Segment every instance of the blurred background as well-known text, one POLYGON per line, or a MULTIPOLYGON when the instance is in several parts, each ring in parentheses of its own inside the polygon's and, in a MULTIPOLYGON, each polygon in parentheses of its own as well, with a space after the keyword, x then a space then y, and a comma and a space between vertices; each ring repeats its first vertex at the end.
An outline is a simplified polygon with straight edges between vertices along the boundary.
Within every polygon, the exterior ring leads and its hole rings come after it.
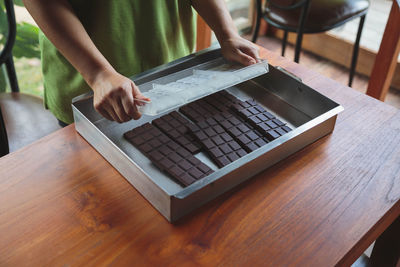
MULTIPOLYGON (((347 23, 341 27, 325 33, 308 35, 304 38, 301 63, 310 68, 341 83, 346 84, 348 77, 348 64, 358 25, 358 20, 347 23)), ((23 6, 22 0, 14 0, 17 23, 17 37, 13 52, 18 81, 22 92, 43 96, 43 88, 38 41, 38 29, 32 18, 23 6)), ((362 92, 366 91, 368 80, 382 37, 392 2, 388 0, 371 0, 371 6, 367 16, 363 33, 361 39, 361 46, 357 69, 357 74, 353 84, 353 88, 362 92)), ((250 40, 254 15, 254 0, 226 0, 228 8, 240 33, 250 40)), ((282 31, 268 27, 268 31, 263 33, 261 28, 260 37, 257 41, 258 44, 270 50, 280 53, 281 45, 282 31)), ((400 108, 400 63, 398 63, 389 93, 385 102, 400 108)), ((6 23, 5 8, 1 5, 0 20, 1 32, 5 32, 6 23)), ((0 82, 2 90, 8 89, 5 74, 5 66, 3 65, 0 75, 0 82)), ((293 60, 294 48, 289 44, 285 57, 293 60)), ((293 44, 295 39, 294 33, 289 38, 289 43, 293 44)), ((0 36, 0 45, 4 45, 5 36, 0 36)), ((216 41, 214 36, 211 40, 216 41)))

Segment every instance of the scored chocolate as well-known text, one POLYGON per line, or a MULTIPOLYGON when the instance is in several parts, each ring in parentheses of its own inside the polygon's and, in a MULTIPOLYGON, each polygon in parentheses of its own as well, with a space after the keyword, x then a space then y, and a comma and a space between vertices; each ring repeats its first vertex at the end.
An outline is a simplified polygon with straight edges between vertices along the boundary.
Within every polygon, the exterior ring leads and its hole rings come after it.
POLYGON ((178 112, 174 111, 153 121, 153 125, 146 124, 124 134, 126 138, 152 160, 154 164, 183 184, 187 185, 211 173, 211 169, 196 158, 192 154, 199 152, 203 148, 211 158, 219 167, 223 167, 243 156, 261 147, 292 130, 288 126, 266 110, 254 100, 242 101, 225 91, 221 91, 181 107, 179 111, 196 124, 190 122, 178 112))
POLYGON ((237 98, 225 91, 220 91, 213 94, 193 102, 186 105, 180 108, 179 111, 187 117, 194 122, 199 122, 211 117, 215 116, 221 112, 227 111, 231 105, 235 104, 238 100, 237 98))
POLYGON ((163 133, 156 127, 148 123, 143 125, 125 133, 124 136, 128 141, 136 147, 156 165, 160 169, 170 175, 185 186, 187 186, 198 180, 207 176, 213 172, 210 168, 195 157, 187 150, 163 133))
POLYGON ((239 117, 234 114, 227 112, 223 112, 214 117, 214 118, 234 139, 249 153, 265 145, 269 142, 267 138, 262 136, 262 134, 260 133, 252 126, 239 117))
POLYGON ((267 111, 254 100, 243 101, 238 102, 232 106, 232 110, 237 114, 244 120, 254 127, 271 141, 285 134, 291 130, 291 128, 267 111))
POLYGON ((188 126, 188 127, 199 142, 202 144, 206 151, 217 165, 219 167, 223 167, 240 158, 247 154, 247 153, 212 117, 193 125, 188 126))
POLYGON ((219 112, 223 112, 228 111, 231 106, 241 101, 234 96, 224 90, 223 90, 206 97, 204 99, 205 102, 210 105, 217 109, 219 112))
POLYGON ((152 121, 152 124, 158 128, 168 136, 188 150, 190 153, 195 154, 199 152, 201 148, 201 146, 193 137, 188 131, 187 125, 192 124, 177 112, 174 111, 170 113, 152 121))

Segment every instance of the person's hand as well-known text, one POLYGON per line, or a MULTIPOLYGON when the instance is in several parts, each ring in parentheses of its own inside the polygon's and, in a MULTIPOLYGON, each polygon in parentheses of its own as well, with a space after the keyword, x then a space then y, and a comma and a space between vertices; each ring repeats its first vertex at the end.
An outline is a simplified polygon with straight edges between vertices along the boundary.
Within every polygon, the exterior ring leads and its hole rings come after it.
POLYGON ((94 109, 107 119, 112 121, 116 121, 120 123, 128 121, 132 119, 138 120, 141 116, 141 115, 137 108, 137 105, 144 105, 140 100, 148 101, 151 100, 143 96, 132 80, 114 71, 104 71, 97 76, 92 86, 91 86, 94 92, 94 109))
POLYGON ((247 66, 257 63, 259 59, 259 51, 258 47, 251 42, 237 35, 237 36, 232 37, 222 40, 220 43, 223 56, 228 60, 240 63, 247 66))

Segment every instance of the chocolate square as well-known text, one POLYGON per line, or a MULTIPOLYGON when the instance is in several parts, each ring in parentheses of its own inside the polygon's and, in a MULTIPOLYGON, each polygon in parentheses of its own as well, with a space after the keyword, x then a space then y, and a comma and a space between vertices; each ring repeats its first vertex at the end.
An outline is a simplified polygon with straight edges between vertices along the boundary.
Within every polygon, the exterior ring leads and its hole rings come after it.
POLYGON ((223 167, 229 164, 230 163, 232 162, 225 156, 222 156, 218 158, 217 160, 218 166, 219 164, 222 168, 223 167))
POLYGON ((278 128, 274 130, 276 131, 274 132, 276 132, 280 135, 282 136, 283 135, 287 133, 283 130, 284 129, 278 128))
POLYGON ((285 124, 281 121, 278 119, 274 119, 272 120, 276 125, 280 126, 284 126, 285 124))
POLYGON ((221 150, 224 154, 228 154, 232 152, 232 150, 229 146, 229 145, 225 143, 226 144, 222 144, 220 147, 221 150))
POLYGON ((212 138, 213 142, 218 146, 222 145, 223 143, 224 145, 224 142, 220 136, 215 136, 213 137, 212 138))
POLYGON ((287 126, 282 126, 284 127, 280 127, 286 132, 290 132, 291 130, 291 128, 287 126))
POLYGON ((227 133, 225 131, 220 135, 222 139, 226 142, 229 142, 233 140, 231 136, 227 133))
POLYGON ((246 135, 241 135, 238 137, 238 141, 243 145, 245 145, 251 142, 252 141, 245 136, 246 135))
POLYGON ((214 156, 218 158, 219 157, 223 156, 223 154, 219 148, 217 147, 213 147, 215 148, 210 149, 210 151, 213 155, 214 156))
POLYGON ((234 152, 230 153, 227 155, 227 156, 231 162, 235 161, 235 160, 239 159, 239 156, 234 152))
POLYGON ((193 177, 198 179, 199 177, 200 179, 203 174, 204 173, 199 170, 200 169, 195 168, 192 168, 189 172, 189 174, 193 177))
POLYGON ((179 167, 180 167, 184 170, 186 171, 190 169, 191 167, 192 169, 192 164, 190 164, 187 160, 183 160, 178 163, 179 167))
POLYGON ((203 144, 208 150, 216 146, 215 145, 210 139, 209 139, 207 139, 203 141, 203 144))
POLYGON ((266 131, 266 135, 268 139, 272 141, 273 140, 281 136, 274 131, 275 130, 271 130, 267 132, 266 131))

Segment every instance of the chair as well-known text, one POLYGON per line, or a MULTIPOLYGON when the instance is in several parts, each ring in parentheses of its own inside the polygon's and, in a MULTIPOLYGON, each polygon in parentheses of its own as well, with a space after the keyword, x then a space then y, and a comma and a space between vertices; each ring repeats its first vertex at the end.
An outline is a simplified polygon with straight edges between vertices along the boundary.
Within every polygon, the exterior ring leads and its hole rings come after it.
POLYGON ((51 113, 44 109, 42 99, 28 94, 19 93, 18 83, 13 61, 12 50, 16 36, 16 25, 14 9, 12 0, 4 0, 7 14, 8 28, 8 34, 6 43, 0 55, 0 64, 6 64, 7 74, 9 79, 12 92, 8 93, 0 93, 0 157, 18 149, 60 128, 57 121, 51 113))
POLYGON ((288 32, 296 32, 297 36, 294 61, 298 63, 300 56, 303 34, 308 33, 315 33, 324 32, 342 25, 347 22, 356 18, 360 18, 358 30, 353 50, 353 54, 350 68, 349 83, 351 87, 353 79, 358 56, 359 46, 360 39, 365 19, 369 6, 369 0, 266 0, 265 8, 262 7, 262 0, 256 0, 256 21, 255 30, 251 41, 256 42, 260 26, 261 19, 266 20, 268 24, 280 29, 284 30, 284 34, 282 44, 282 56, 284 56, 287 40, 288 32))

